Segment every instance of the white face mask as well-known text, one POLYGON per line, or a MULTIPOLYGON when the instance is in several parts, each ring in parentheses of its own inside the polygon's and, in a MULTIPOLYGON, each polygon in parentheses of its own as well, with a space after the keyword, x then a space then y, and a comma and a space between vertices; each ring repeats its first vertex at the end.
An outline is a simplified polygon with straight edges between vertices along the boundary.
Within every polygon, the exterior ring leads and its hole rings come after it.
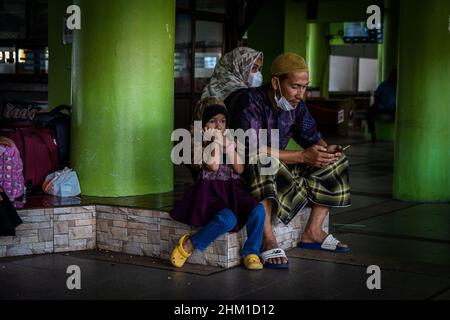
POLYGON ((254 73, 250 73, 249 76, 248 82, 249 82, 250 87, 259 87, 262 85, 263 81, 263 77, 261 73, 261 72, 257 71, 259 72, 254 73))
POLYGON ((274 93, 274 98, 276 103, 279 108, 285 111, 291 111, 296 109, 296 108, 292 106, 289 102, 282 94, 281 90, 281 86, 278 78, 277 77, 278 84, 280 91, 281 96, 279 99, 277 96, 276 89, 274 93))

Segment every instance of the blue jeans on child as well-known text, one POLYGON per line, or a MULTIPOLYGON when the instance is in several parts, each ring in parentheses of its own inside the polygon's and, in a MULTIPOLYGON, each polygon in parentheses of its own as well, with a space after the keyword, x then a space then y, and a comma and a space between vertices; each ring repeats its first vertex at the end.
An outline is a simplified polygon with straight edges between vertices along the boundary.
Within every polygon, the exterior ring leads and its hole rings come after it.
MULTIPOLYGON (((195 247, 201 251, 203 251, 217 238, 221 235, 234 229, 236 225, 237 221, 236 217, 232 211, 228 209, 222 209, 213 217, 211 221, 190 238, 195 247)), ((247 231, 247 239, 241 252, 243 256, 251 254, 259 255, 262 241, 265 216, 265 212, 264 207, 259 203, 252 211, 249 217, 246 225, 247 231)))

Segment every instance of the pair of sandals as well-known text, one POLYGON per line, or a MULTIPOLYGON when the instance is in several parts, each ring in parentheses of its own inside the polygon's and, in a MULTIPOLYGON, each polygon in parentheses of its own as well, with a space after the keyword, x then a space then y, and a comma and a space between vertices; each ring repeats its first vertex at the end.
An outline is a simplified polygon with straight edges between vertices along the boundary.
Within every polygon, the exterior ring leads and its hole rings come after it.
MULTIPOLYGON (((184 234, 179 240, 177 245, 172 252, 171 257, 171 261, 172 265, 178 268, 183 267, 188 258, 193 254, 189 253, 184 250, 183 245, 184 241, 189 237, 189 234, 184 234)), ((260 259, 257 255, 253 254, 248 254, 243 259, 243 263, 245 267, 249 270, 259 270, 263 269, 263 265, 260 259)))
MULTIPOLYGON (((315 250, 319 250, 337 252, 346 252, 350 251, 350 247, 340 245, 340 241, 331 234, 329 234, 324 240, 323 242, 318 242, 310 243, 300 242, 297 247, 304 249, 315 250)), ((288 263, 275 264, 271 263, 265 263, 270 259, 280 258, 288 260, 286 254, 283 249, 279 248, 272 249, 262 252, 261 257, 263 261, 265 268, 272 269, 288 269, 289 265, 288 263)))
MULTIPOLYGON (((246 268, 250 270, 260 270, 264 268, 271 269, 288 269, 290 263, 279 263, 281 264, 266 263, 270 259, 281 258, 287 260, 287 256, 284 250, 280 248, 277 248, 268 250, 261 253, 262 264, 260 259, 257 255, 253 254, 248 255, 243 258, 243 263, 246 268)), ((338 252, 346 252, 350 251, 350 248, 345 246, 340 245, 340 241, 335 238, 331 233, 321 242, 308 243, 300 242, 298 245, 299 248, 313 250, 320 250, 338 252)), ((183 243, 190 235, 186 234, 180 238, 178 244, 174 249, 171 256, 171 261, 174 266, 178 268, 182 268, 187 260, 192 254, 185 251, 183 247, 183 243)))

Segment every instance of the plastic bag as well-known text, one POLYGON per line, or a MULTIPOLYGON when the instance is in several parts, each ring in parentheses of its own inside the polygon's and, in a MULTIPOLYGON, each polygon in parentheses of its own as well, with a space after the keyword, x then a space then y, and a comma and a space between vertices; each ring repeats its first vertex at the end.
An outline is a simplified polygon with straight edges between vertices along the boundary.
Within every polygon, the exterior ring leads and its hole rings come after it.
POLYGON ((64 170, 54 172, 47 176, 43 184, 43 191, 48 194, 60 197, 73 197, 79 195, 81 191, 77 175, 75 171, 66 167, 64 170))

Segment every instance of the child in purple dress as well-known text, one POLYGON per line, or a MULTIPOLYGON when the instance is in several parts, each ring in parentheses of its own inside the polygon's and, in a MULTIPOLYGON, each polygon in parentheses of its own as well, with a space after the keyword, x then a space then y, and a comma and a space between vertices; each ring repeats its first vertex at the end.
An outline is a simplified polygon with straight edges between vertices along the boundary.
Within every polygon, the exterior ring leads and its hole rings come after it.
POLYGON ((171 256, 171 261, 174 266, 181 268, 196 248, 202 252, 218 237, 227 232, 237 232, 246 224, 248 237, 242 250, 243 262, 246 268, 252 270, 261 270, 263 266, 259 258, 265 215, 264 207, 253 198, 240 178, 244 168, 243 162, 238 160, 235 142, 225 134, 228 117, 228 113, 224 104, 215 98, 207 98, 200 101, 197 105, 194 118, 202 121, 202 126, 205 134, 214 135, 213 144, 217 144, 217 148, 212 150, 210 159, 201 166, 201 170, 197 180, 193 186, 186 194, 182 200, 170 213, 173 219, 197 227, 203 227, 193 235, 187 234, 181 237, 171 256), (231 164, 221 164, 220 160, 224 155, 233 160, 231 164))

